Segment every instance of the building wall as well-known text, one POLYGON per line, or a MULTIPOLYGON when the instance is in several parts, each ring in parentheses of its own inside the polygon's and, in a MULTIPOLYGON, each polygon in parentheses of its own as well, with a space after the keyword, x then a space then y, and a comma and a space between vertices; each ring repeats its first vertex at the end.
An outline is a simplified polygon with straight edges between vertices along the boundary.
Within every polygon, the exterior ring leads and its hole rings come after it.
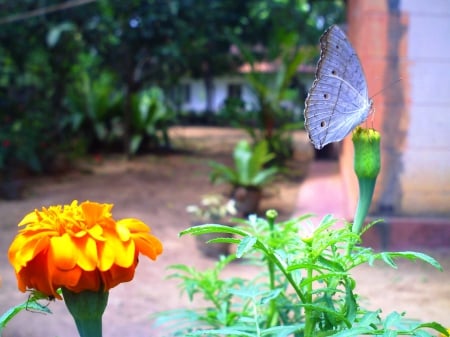
MULTIPOLYGON (((427 1, 417 0, 372 0, 368 1, 348 0, 348 34, 360 58, 366 73, 370 95, 383 91, 374 97, 375 110, 373 116, 369 118, 368 125, 373 126, 382 133, 382 170, 377 183, 372 212, 399 215, 450 216, 450 0, 435 0, 431 3, 427 1)), ((345 139, 341 160, 341 167, 350 202, 349 212, 353 212, 357 196, 357 186, 352 169, 353 154, 351 140, 345 139)))
MULTIPOLYGON (((245 103, 248 110, 254 108, 257 104, 257 99, 249 86, 245 83, 245 79, 242 77, 223 77, 219 78, 214 78, 213 110, 218 112, 223 105, 227 97, 229 84, 238 84, 242 85, 242 98, 245 103)), ((206 109, 206 92, 204 83, 202 80, 194 79, 185 79, 180 83, 190 86, 190 100, 182 104, 182 109, 186 111, 194 111, 202 114, 206 109)))

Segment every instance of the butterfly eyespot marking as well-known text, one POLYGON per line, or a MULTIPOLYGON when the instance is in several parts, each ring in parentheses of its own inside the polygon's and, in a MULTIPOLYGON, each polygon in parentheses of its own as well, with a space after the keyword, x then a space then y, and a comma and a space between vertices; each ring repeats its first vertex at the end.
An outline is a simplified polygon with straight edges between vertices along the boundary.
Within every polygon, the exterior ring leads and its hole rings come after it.
POLYGON ((337 75, 337 72, 334 68, 331 72, 332 75, 337 75))
POLYGON ((329 99, 329 97, 330 97, 328 93, 324 93, 323 96, 324 99, 329 99))
POLYGON ((321 121, 320 126, 321 128, 322 126, 322 128, 326 126, 326 122, 325 121, 321 121))

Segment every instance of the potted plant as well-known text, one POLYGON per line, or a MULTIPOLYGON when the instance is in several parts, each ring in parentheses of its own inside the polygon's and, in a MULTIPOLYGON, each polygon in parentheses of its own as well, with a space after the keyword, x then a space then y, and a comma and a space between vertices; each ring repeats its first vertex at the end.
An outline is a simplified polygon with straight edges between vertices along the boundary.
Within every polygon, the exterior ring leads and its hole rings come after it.
POLYGON ((234 149, 233 153, 234 167, 229 167, 223 164, 212 161, 209 163, 212 168, 210 175, 211 182, 216 183, 229 183, 232 187, 231 197, 235 199, 237 209, 244 217, 257 211, 262 194, 262 188, 270 182, 279 171, 276 166, 267 167, 267 164, 274 158, 274 154, 269 151, 267 141, 263 140, 257 143, 253 147, 245 140, 241 140, 234 149))
MULTIPOLYGON (((235 201, 232 199, 228 199, 219 194, 207 194, 202 196, 200 205, 191 205, 187 206, 186 211, 194 216, 193 225, 201 225, 210 223, 226 225, 232 225, 230 219, 231 217, 236 215, 237 211, 235 205, 235 201)), ((215 234, 206 234, 201 236, 196 236, 196 243, 199 250, 206 256, 215 258, 221 255, 228 255, 230 244, 228 243, 219 243, 211 245, 207 242, 219 236, 215 234)))

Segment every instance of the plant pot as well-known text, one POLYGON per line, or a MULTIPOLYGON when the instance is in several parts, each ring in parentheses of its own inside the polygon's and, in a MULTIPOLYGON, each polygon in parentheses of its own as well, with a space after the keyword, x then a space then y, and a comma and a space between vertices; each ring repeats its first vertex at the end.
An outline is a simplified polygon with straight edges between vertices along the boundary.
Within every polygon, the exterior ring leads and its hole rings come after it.
POLYGON ((236 203, 236 208, 242 217, 246 217, 252 214, 256 214, 257 213, 262 196, 262 192, 261 188, 253 187, 236 187, 232 193, 232 198, 234 198, 236 203))

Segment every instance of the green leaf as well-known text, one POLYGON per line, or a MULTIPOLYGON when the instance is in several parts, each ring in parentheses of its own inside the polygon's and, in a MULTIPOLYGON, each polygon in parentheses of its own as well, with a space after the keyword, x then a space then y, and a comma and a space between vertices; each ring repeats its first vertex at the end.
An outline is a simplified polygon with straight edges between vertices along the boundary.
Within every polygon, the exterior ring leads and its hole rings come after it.
POLYGON ((403 252, 384 252, 377 254, 375 254, 374 258, 380 258, 386 263, 392 267, 397 269, 397 266, 394 261, 395 258, 401 258, 411 260, 411 261, 420 260, 429 264, 441 271, 443 270, 442 267, 437 260, 426 254, 418 252, 408 251, 403 252))
POLYGON ((397 266, 392 258, 389 253, 381 253, 380 255, 383 261, 387 264, 393 268, 397 269, 397 266))
POLYGON ((180 232, 179 235, 180 237, 187 234, 194 235, 200 235, 210 233, 229 233, 237 235, 244 236, 244 237, 249 235, 250 234, 246 232, 235 227, 217 224, 203 224, 205 225, 194 226, 180 232))
POLYGON ((436 322, 426 322, 428 323, 423 323, 414 328, 414 331, 419 330, 417 329, 428 328, 433 329, 438 332, 439 332, 445 336, 449 336, 449 332, 448 331, 445 327, 440 324, 436 322))
POLYGON ((425 262, 431 265, 437 269, 441 271, 443 270, 442 267, 439 262, 432 257, 426 254, 418 252, 408 251, 404 251, 406 252, 390 253, 391 257, 396 257, 405 258, 413 261, 417 259, 425 262))
POLYGON ((35 312, 47 313, 51 314, 52 313, 50 309, 45 305, 40 304, 38 301, 32 301, 28 300, 28 301, 13 307, 6 311, 0 318, 0 337, 2 332, 2 331, 6 326, 10 320, 23 310, 29 310, 35 312))
POLYGON ((47 45, 50 47, 54 47, 58 42, 60 38, 62 33, 66 31, 75 30, 75 26, 73 23, 69 22, 64 22, 50 29, 50 30, 47 35, 46 39, 47 41, 47 45))
POLYGON ((237 248, 236 255, 239 259, 240 258, 251 249, 252 249, 255 244, 257 240, 257 238, 252 236, 246 236, 248 237, 244 237, 240 242, 237 248))
POLYGON ((397 337, 398 335, 397 331, 395 330, 388 330, 384 332, 383 337, 397 337))
POLYGON ((198 336, 207 335, 205 336, 214 335, 229 335, 238 336, 255 337, 255 334, 246 332, 233 328, 222 328, 224 329, 206 330, 201 330, 186 334, 186 336, 198 336))
POLYGON ((402 319, 403 319, 404 313, 402 314, 397 313, 399 312, 393 312, 389 314, 384 321, 384 325, 383 323, 385 329, 388 330, 389 328, 398 326, 402 319))
POLYGON ((283 290, 282 288, 277 288, 273 290, 266 293, 261 299, 260 303, 263 305, 267 304, 269 302, 274 299, 278 297, 283 290))
POLYGON ((241 240, 233 238, 221 237, 217 238, 216 238, 208 240, 206 243, 225 243, 238 244, 241 240))
POLYGON ((132 136, 129 147, 129 153, 131 154, 135 154, 137 151, 138 150, 143 138, 141 134, 136 134, 132 136))
POLYGON ((285 337, 290 336, 290 335, 303 329, 304 328, 304 324, 298 324, 300 325, 286 326, 277 326, 266 329, 262 331, 261 332, 261 336, 268 336, 285 337))
POLYGON ((331 336, 333 337, 358 337, 366 334, 372 331, 372 329, 365 327, 355 327, 353 328, 344 330, 333 335, 331 336))

